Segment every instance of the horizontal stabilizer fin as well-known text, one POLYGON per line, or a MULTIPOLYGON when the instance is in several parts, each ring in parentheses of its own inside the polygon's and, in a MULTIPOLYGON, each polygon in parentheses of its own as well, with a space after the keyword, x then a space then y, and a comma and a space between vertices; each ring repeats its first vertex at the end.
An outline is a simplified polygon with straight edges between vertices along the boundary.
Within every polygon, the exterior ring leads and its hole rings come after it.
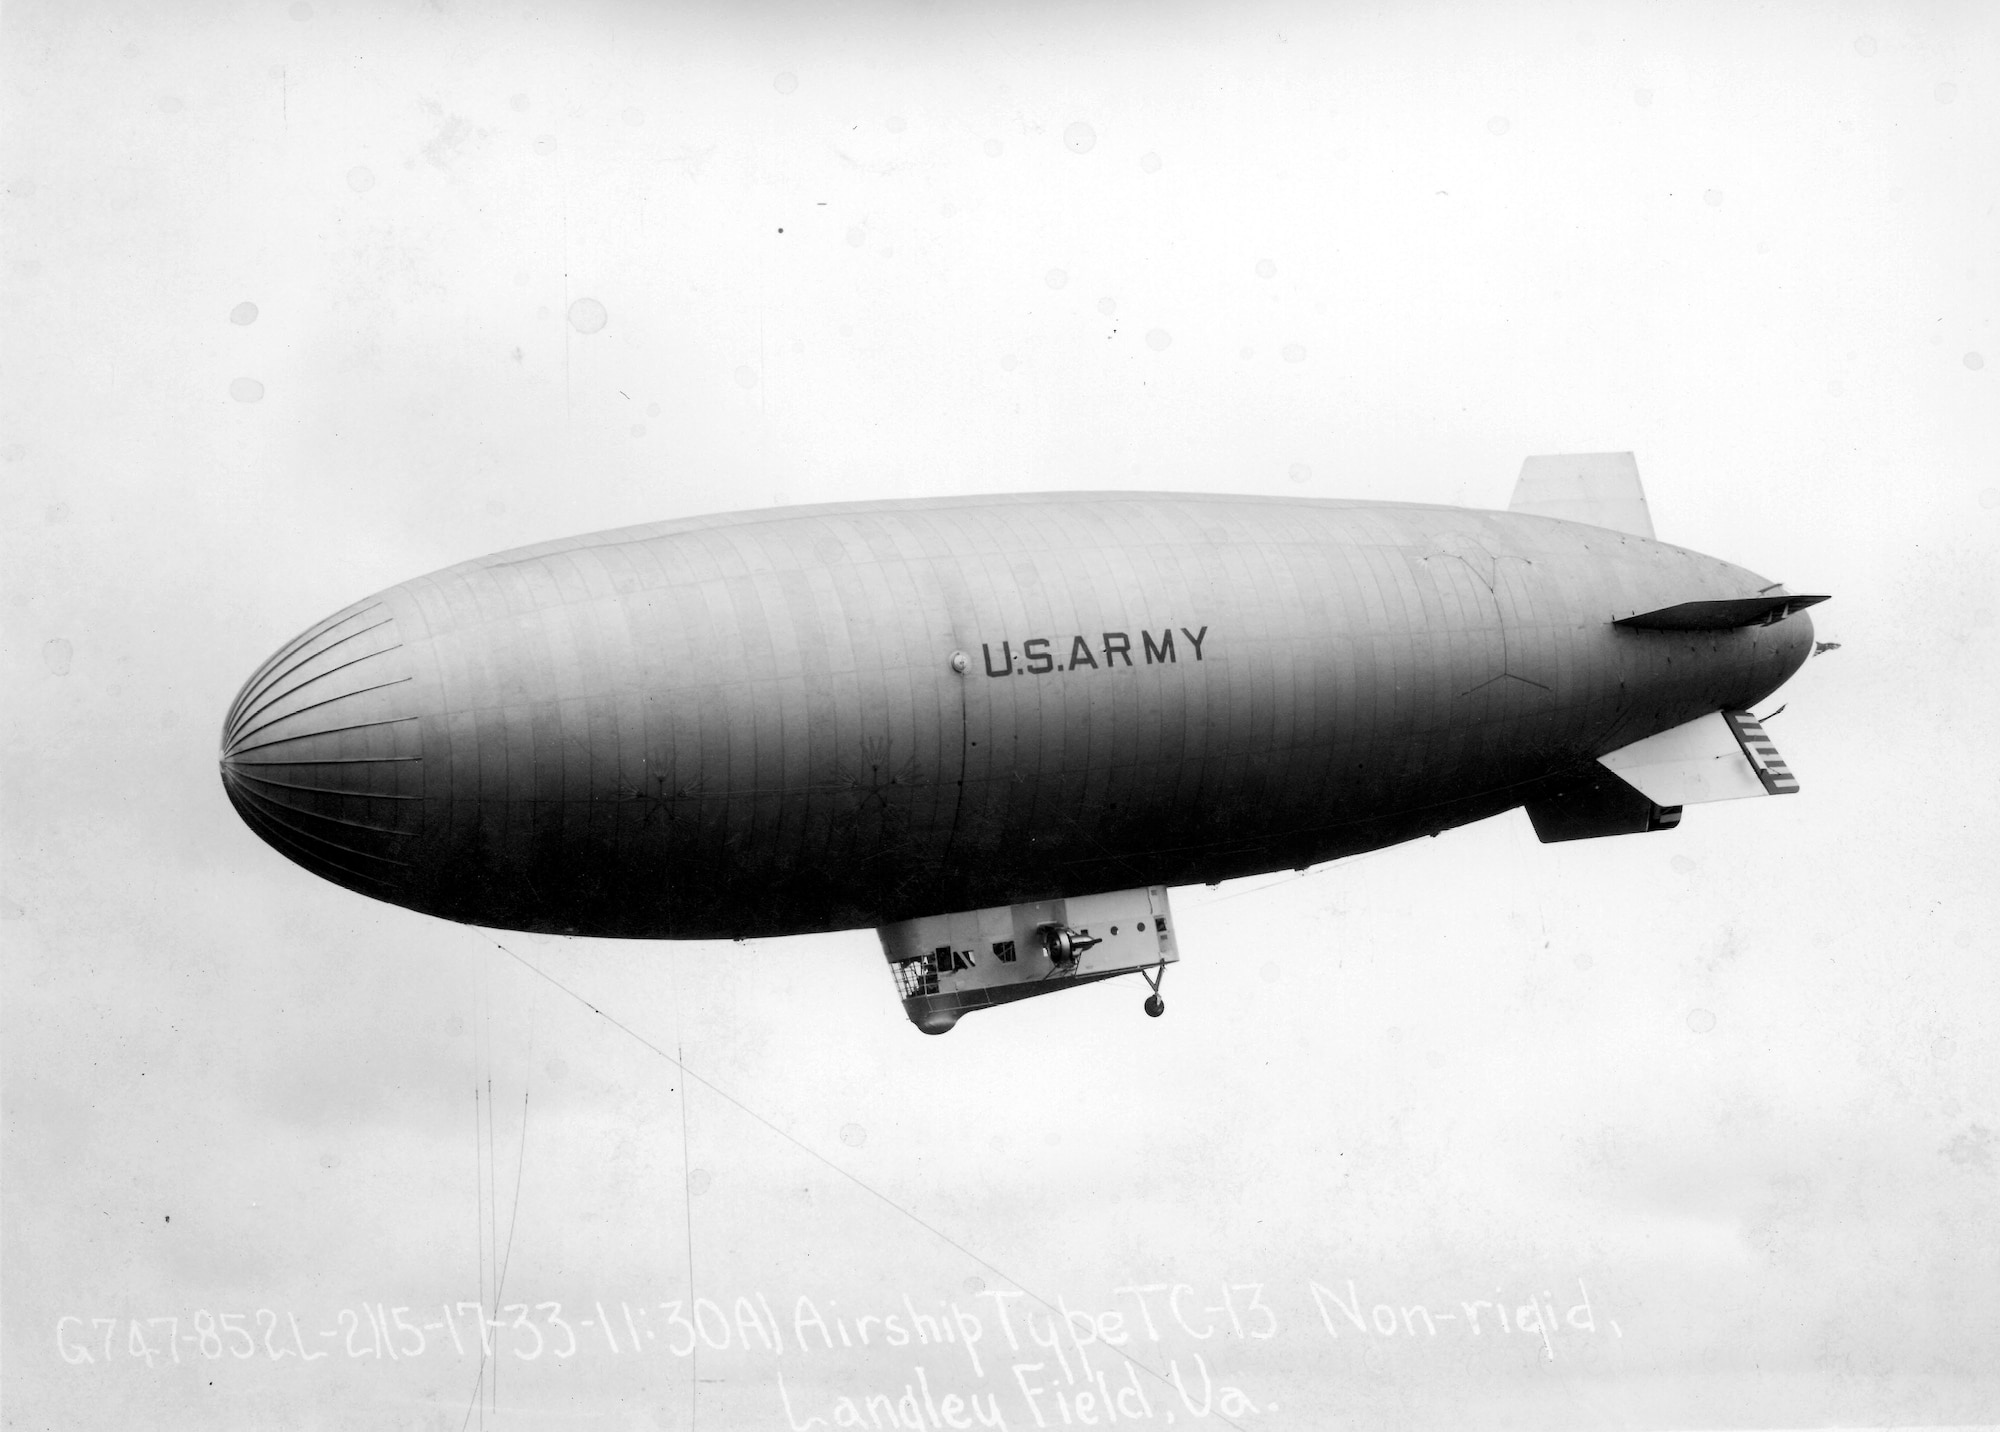
POLYGON ((1594 525, 1652 539, 1655 535, 1633 452, 1529 456, 1524 460, 1508 510, 1594 525))
POLYGON ((1717 712, 1654 735, 1601 757, 1599 762, 1662 807, 1759 796, 1797 793, 1799 785, 1759 724, 1747 711, 1717 712))
POLYGON ((1614 620, 1615 625, 1648 630, 1681 631, 1710 631, 1776 623, 1798 611, 1829 599, 1828 595, 1796 595, 1779 594, 1732 599, 1690 601, 1614 620))

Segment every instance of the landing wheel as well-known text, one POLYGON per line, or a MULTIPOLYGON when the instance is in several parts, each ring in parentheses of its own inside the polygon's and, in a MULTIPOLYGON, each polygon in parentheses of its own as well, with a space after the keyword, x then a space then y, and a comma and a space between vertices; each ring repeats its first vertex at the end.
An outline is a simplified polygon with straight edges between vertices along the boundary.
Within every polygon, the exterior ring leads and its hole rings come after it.
POLYGON ((1144 1003, 1144 1008, 1147 1015, 1157 1018, 1164 1014, 1165 1007, 1163 999, 1156 993, 1149 996, 1144 1003))

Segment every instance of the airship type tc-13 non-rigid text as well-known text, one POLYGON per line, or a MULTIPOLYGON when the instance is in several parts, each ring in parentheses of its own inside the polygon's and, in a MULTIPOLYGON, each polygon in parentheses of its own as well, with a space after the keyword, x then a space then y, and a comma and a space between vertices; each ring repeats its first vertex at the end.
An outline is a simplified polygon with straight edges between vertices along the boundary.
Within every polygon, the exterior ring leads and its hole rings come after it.
POLYGON ((635 939, 751 938, 875 926, 910 1019, 940 1033, 967 1011, 1136 971, 1152 985, 1147 1011, 1161 1012, 1160 978, 1178 953, 1168 888, 1322 863, 1524 807, 1545 842, 1662 830, 1692 803, 1797 789, 1751 711, 1812 652, 1811 602, 1738 566, 1656 541, 1630 453, 1529 458, 1507 512, 1392 503, 1141 492, 1039 494, 851 503, 705 516, 597 533, 487 556, 393 586, 323 619, 277 651, 246 683, 224 720, 222 780, 243 821, 289 859, 350 890, 455 921, 509 929, 635 939))

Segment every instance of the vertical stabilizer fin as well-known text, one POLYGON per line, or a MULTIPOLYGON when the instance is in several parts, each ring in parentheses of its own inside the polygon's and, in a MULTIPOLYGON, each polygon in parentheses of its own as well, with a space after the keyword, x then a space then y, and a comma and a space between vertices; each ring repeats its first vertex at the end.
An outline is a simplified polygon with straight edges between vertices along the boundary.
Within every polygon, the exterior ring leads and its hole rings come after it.
POLYGON ((1508 510, 1605 527, 1652 539, 1654 531, 1633 452, 1528 456, 1524 461, 1508 510))

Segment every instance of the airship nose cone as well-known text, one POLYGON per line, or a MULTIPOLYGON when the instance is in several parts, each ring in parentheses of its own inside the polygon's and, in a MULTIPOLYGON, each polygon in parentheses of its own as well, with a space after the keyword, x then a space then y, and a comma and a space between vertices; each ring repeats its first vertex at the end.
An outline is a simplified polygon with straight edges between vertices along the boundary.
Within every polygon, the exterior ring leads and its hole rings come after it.
POLYGON ((347 608, 281 647, 246 683, 227 714, 221 745, 221 775, 227 794, 240 816, 259 836, 290 859, 328 880, 374 895, 387 895, 406 884, 410 849, 420 832, 423 812, 421 739, 411 664, 390 605, 381 597, 347 608))

